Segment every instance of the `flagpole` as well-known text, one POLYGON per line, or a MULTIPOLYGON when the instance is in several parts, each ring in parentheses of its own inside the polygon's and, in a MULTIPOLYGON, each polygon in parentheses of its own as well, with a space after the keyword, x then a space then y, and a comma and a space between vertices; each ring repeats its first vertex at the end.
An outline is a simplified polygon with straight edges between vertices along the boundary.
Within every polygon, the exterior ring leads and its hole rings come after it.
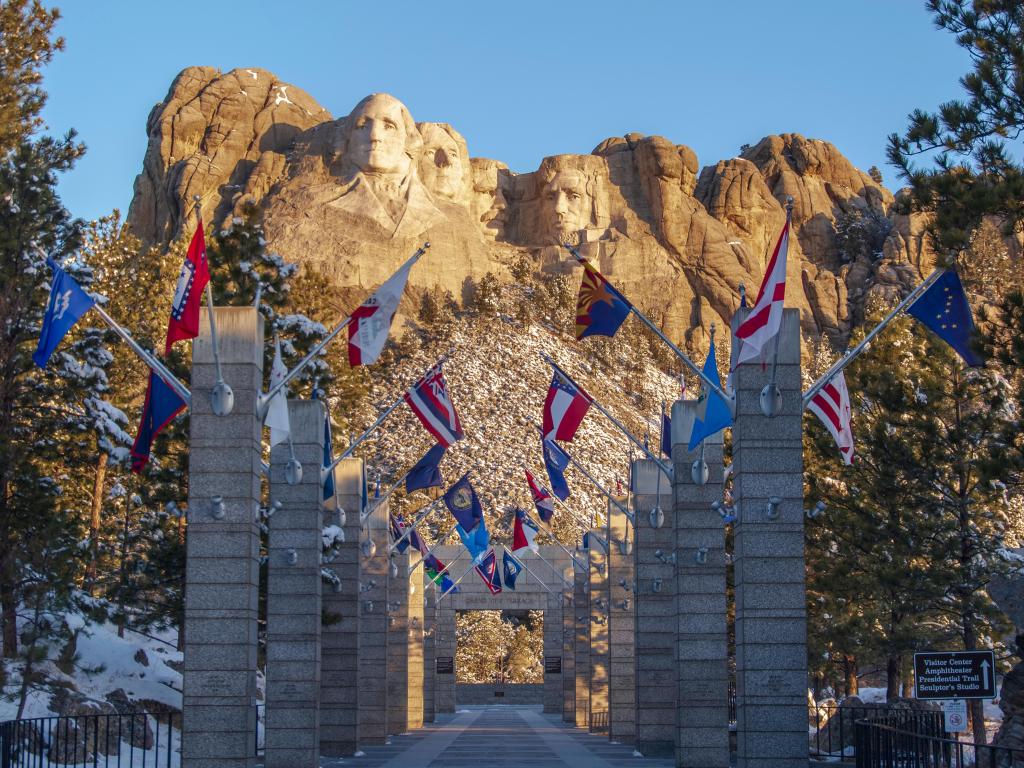
MULTIPOLYGON (((210 394, 211 403, 214 413, 219 416, 228 415, 233 409, 234 401, 233 392, 223 377, 211 284, 212 280, 208 280, 205 287, 205 292, 216 373, 216 380, 210 394)), ((201 195, 193 195, 194 211, 197 222, 197 228, 202 226, 201 195)), ((205 235, 204 231, 203 251, 205 256, 206 249, 205 235)), ((209 268, 209 261, 207 257, 207 264, 209 268)))
POLYGON ((385 493, 378 498, 375 499, 376 503, 361 514, 360 521, 364 520, 383 503, 384 503, 397 488, 407 477, 411 471, 411 467, 393 484, 387 489, 385 493))
MULTIPOLYGON (((723 391, 719 383, 712 382, 694 362, 681 349, 668 339, 666 335, 648 318, 635 307, 631 302, 627 301, 630 311, 661 339, 691 371, 704 381, 707 385, 735 409, 735 401, 723 391)), ((562 245, 582 264, 587 263, 575 248, 567 243, 562 245)))
MULTIPOLYGON (((540 559, 551 569, 554 574, 558 576, 565 586, 569 586, 572 582, 568 581, 562 574, 553 564, 541 555, 539 551, 533 553, 540 559)), ((515 557, 515 553, 513 551, 513 557, 515 557)))
POLYGON ((322 470, 325 476, 334 470, 344 459, 348 458, 361 443, 366 439, 401 405, 404 400, 404 395, 399 397, 376 419, 377 420, 354 441, 350 443, 349 447, 340 455, 327 467, 322 470))
MULTIPOLYGON (((351 313, 333 329, 319 342, 309 352, 292 370, 287 373, 283 380, 266 393, 260 395, 257 402, 258 413, 262 414, 267 407, 270 400, 277 392, 291 381, 343 330, 353 321, 351 313)), ((408 265, 410 266, 423 256, 430 247, 430 242, 426 242, 393 274, 396 274, 408 265)))
MULTIPOLYGON (((671 481, 672 475, 668 468, 656 457, 628 430, 599 403, 596 399, 590 398, 590 403, 594 406, 620 430, 628 439, 645 453, 649 458, 653 460, 671 481)), ((549 356, 542 351, 538 353, 551 367, 579 389, 581 389, 577 383, 549 356)))
POLYGON ((827 370, 803 395, 803 408, 805 409, 821 389, 825 386, 857 357, 866 350, 872 340, 912 304, 938 280, 947 271, 942 268, 938 268, 919 284, 876 326, 852 349, 848 351, 827 370))
MULTIPOLYGON (((522 567, 528 574, 532 575, 539 584, 550 594, 555 594, 553 590, 548 587, 529 567, 524 560, 517 557, 514 553, 510 553, 510 557, 522 567)), ((507 548, 503 548, 505 552, 510 552, 507 548)), ((568 584, 563 577, 563 583, 568 584)))
POLYGON ((190 406, 191 402, 191 393, 179 379, 170 372, 162 362, 152 354, 143 349, 134 339, 129 331, 115 321, 98 303, 94 303, 92 307, 109 326, 124 340, 143 362, 169 386, 174 390, 176 394, 190 406))
POLYGON ((451 588, 445 592, 441 593, 437 600, 438 605, 443 600, 446 595, 453 593, 460 582, 461 582, 470 571, 477 567, 477 563, 471 563, 469 567, 464 572, 453 584, 451 588))
MULTIPOLYGON (((443 535, 439 537, 433 546, 427 552, 425 556, 421 554, 421 560, 416 562, 407 572, 407 576, 411 576, 422 563, 435 552, 437 548, 443 545, 443 542, 447 540, 450 535, 455 529, 455 525, 451 525, 443 535)), ((460 550, 456 557, 439 572, 439 574, 447 571, 454 562, 461 558, 462 552, 460 550)))
MULTIPOLYGON (((423 510, 411 526, 407 526, 401 537, 389 546, 389 552, 393 552, 401 542, 406 540, 420 523, 429 515, 431 511, 443 497, 443 496, 430 502, 423 510)), ((378 504, 372 509, 375 509, 380 505, 378 504)))

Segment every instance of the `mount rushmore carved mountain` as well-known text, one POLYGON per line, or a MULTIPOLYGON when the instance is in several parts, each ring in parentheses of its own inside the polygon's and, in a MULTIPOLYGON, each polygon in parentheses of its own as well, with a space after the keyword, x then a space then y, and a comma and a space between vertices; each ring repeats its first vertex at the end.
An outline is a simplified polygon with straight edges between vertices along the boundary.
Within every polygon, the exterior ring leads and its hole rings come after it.
POLYGON ((740 285, 755 294, 784 217, 784 199, 794 198, 787 304, 800 308, 805 339, 825 337, 841 345, 861 317, 870 294, 893 294, 919 281, 933 266, 919 220, 893 214, 894 195, 852 164, 830 143, 792 133, 765 137, 733 158, 700 168, 695 151, 662 137, 633 134, 605 139, 591 153, 548 156, 533 173, 513 173, 503 162, 470 156, 471 141, 444 122, 417 122, 398 98, 383 93, 366 97, 346 116, 337 120, 305 92, 262 69, 236 69, 226 73, 207 67, 191 67, 180 73, 148 119, 148 146, 127 221, 146 244, 166 243, 180 235, 194 195, 200 195, 204 219, 220 228, 251 203, 262 209, 268 247, 289 259, 327 275, 340 289, 339 302, 350 305, 383 280, 425 239, 434 245, 411 275, 410 293, 439 286, 465 301, 475 282, 489 272, 511 281, 510 266, 527 258, 541 276, 580 269, 557 243, 570 241, 673 338, 696 350, 705 348, 711 323, 726 324, 740 301, 740 285), (874 222, 877 247, 851 248, 843 236, 847 222, 874 222))

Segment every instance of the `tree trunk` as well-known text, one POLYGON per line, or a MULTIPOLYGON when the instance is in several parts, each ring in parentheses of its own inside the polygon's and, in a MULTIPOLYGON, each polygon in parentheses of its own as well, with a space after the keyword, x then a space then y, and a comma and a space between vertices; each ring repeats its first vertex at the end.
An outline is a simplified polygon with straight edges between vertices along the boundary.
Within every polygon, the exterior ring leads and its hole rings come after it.
POLYGON ((4 585, 0 590, 0 604, 2 604, 3 632, 3 657, 8 658, 16 658, 18 650, 17 615, 17 598, 12 589, 4 585))
POLYGON ((124 506, 124 521, 120 553, 120 586, 118 600, 118 638, 124 638, 125 634, 125 625, 126 621, 125 612, 125 594, 127 590, 127 553, 129 530, 129 503, 126 499, 124 506))
POLYGON ((105 451, 101 451, 98 458, 93 489, 89 536, 89 560, 86 571, 84 588, 94 596, 98 595, 95 588, 97 569, 99 538, 102 504, 106 473, 109 457, 105 451))
POLYGON ((902 658, 902 666, 901 685, 903 698, 914 698, 914 673, 912 656, 902 658))
POLYGON ((856 658, 848 655, 844 655, 843 660, 843 667, 846 696, 857 695, 859 692, 858 670, 856 658))
POLYGON ((896 656, 889 656, 887 660, 886 675, 886 701, 890 702, 899 697, 900 667, 900 657, 896 656))

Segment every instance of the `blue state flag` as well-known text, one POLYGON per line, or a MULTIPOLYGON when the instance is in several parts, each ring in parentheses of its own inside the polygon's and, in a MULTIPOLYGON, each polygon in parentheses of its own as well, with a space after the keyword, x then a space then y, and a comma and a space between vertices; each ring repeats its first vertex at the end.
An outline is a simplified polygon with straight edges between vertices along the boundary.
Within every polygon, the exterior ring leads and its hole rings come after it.
MULTIPOLYGON (((702 385, 701 393, 698 399, 697 412, 689 439, 688 450, 694 450, 703 440, 729 426, 733 423, 732 415, 728 404, 715 391, 709 391, 706 385, 702 385)), ((712 341, 703 370, 704 375, 713 382, 720 384, 720 380, 715 355, 714 342, 712 341)))
POLYGON ((131 458, 131 470, 136 473, 140 473, 149 461, 152 443, 156 436, 186 405, 185 401, 159 376, 151 370, 138 432, 130 452, 131 458))
POLYGON ((407 474, 405 483, 407 493, 415 490, 442 486, 443 478, 440 470, 439 464, 446 452, 446 446, 436 443, 427 452, 407 474))
POLYGON ((510 553, 506 548, 503 554, 503 582, 505 587, 514 591, 515 589, 515 583, 518 576, 523 569, 523 567, 510 553))
POLYGON ((460 524, 456 524, 456 530, 463 544, 469 553, 474 563, 480 563, 488 551, 490 544, 489 533, 485 521, 481 518, 479 522, 472 530, 468 531, 460 524))
POLYGON ((970 367, 984 366, 984 360, 971 348, 970 343, 975 327, 969 304, 960 278, 955 271, 947 271, 931 286, 906 311, 925 325, 949 345, 970 367))
POLYGON ((51 259, 46 260, 53 273, 48 304, 43 320, 38 346, 33 355, 33 361, 41 368, 45 368, 50 357, 63 338, 71 328, 95 303, 95 299, 88 295, 67 272, 51 259))
POLYGON ((476 494, 469 481, 467 472, 446 491, 443 497, 446 505, 458 524, 467 532, 473 531, 483 518, 482 508, 476 494))
POLYGON ((671 417, 662 411, 661 444, 661 451, 663 455, 670 459, 672 458, 671 433, 671 417))
MULTIPOLYGON (((327 470, 333 462, 333 447, 332 434, 329 408, 324 400, 325 410, 324 440, 323 469, 327 470)), ((334 471, 326 473, 323 486, 323 499, 326 501, 334 498, 335 494, 335 490, 334 471)), ((315 400, 319 399, 320 392, 319 388, 314 387, 311 399, 315 400)))
POLYGON ((542 445, 545 465, 551 486, 552 491, 557 498, 564 501, 570 496, 570 491, 564 476, 564 472, 570 461, 568 454, 554 440, 544 439, 542 445))

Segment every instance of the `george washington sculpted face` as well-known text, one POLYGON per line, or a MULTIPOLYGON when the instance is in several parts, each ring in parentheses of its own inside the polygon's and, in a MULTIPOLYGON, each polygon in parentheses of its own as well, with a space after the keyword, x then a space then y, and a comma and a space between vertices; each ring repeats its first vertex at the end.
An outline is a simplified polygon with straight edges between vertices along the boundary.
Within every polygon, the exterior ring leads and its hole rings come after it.
POLYGON ((352 124, 348 142, 348 153, 352 162, 364 172, 372 174, 404 174, 408 172, 411 160, 406 151, 408 128, 402 104, 388 94, 374 94, 359 104, 351 116, 352 124))

